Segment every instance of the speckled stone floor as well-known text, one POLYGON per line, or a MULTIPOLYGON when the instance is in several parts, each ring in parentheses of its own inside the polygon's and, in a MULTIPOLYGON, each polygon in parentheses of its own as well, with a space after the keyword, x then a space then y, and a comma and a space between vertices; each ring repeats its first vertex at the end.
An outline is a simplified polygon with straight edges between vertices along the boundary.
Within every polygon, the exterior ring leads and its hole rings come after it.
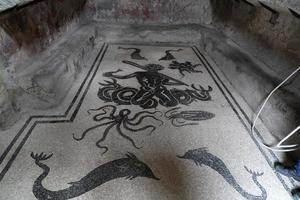
MULTIPOLYGON (((178 199, 182 200, 203 199, 212 200, 217 199, 282 200, 291 199, 289 192, 293 186, 290 180, 274 172, 272 165, 277 155, 260 147, 249 131, 250 121, 249 116, 250 110, 206 54, 194 46, 174 45, 118 44, 98 44, 98 51, 90 65, 82 71, 61 106, 54 111, 49 110, 42 115, 32 116, 10 130, 7 141, 0 149, 0 200, 41 199, 83 199, 91 200, 102 199, 178 199)), ((261 122, 258 126, 258 132, 268 132, 261 122)))

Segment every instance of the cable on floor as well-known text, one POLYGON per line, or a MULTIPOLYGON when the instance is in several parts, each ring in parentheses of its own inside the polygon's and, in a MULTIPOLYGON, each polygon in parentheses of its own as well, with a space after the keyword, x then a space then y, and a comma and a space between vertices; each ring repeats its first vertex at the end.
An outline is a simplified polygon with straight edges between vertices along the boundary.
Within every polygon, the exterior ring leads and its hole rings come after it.
POLYGON ((289 152, 294 151, 300 148, 300 144, 284 145, 283 143, 293 136, 296 132, 300 130, 300 125, 295 129, 291 132, 276 145, 270 145, 266 144, 260 139, 255 131, 255 126, 259 117, 265 106, 268 101, 273 94, 274 93, 284 84, 299 71, 300 71, 300 67, 299 67, 294 71, 283 81, 275 88, 272 90, 263 103, 260 107, 260 108, 257 114, 253 115, 255 116, 254 120, 252 124, 251 130, 252 134, 256 137, 257 141, 264 147, 273 151, 282 152, 289 152))

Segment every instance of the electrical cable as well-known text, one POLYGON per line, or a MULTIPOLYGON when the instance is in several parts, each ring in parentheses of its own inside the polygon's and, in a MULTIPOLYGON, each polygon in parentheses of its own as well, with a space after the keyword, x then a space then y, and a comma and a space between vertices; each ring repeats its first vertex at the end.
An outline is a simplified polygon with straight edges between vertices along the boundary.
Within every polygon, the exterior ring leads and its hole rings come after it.
POLYGON ((266 144, 260 139, 255 131, 255 126, 260 115, 266 104, 275 91, 277 90, 284 84, 300 70, 300 67, 299 67, 292 73, 283 81, 275 88, 272 90, 263 103, 260 107, 260 108, 257 114, 254 115, 255 117, 251 127, 251 131, 252 133, 256 138, 259 143, 264 147, 273 151, 282 152, 287 152, 294 151, 300 148, 300 144, 287 145, 283 145, 283 143, 291 137, 298 131, 300 130, 300 125, 295 129, 291 132, 276 145, 270 145, 266 144))

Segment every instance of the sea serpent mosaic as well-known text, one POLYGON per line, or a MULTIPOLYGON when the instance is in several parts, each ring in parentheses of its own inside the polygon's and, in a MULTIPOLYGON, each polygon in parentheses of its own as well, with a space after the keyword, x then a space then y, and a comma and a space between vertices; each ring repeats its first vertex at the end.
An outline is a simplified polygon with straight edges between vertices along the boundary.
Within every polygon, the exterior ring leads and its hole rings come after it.
POLYGON ((42 174, 35 180, 32 191, 35 197, 39 200, 65 200, 74 198, 82 195, 112 180, 122 178, 126 178, 132 180, 138 177, 142 177, 154 179, 159 180, 153 173, 148 165, 139 160, 134 154, 130 153, 126 154, 126 158, 123 158, 111 161, 99 166, 80 179, 79 181, 69 183, 70 187, 57 191, 53 191, 46 189, 43 185, 44 180, 48 175, 50 171, 50 167, 42 162, 51 158, 52 154, 48 155, 44 153, 36 154, 31 152, 31 156, 34 160, 36 165, 43 170, 42 174))
POLYGON ((249 200, 266 200, 267 198, 267 193, 264 187, 258 182, 257 177, 264 175, 261 173, 254 172, 250 170, 245 166, 244 167, 248 173, 250 173, 252 177, 253 182, 256 184, 261 191, 261 195, 258 196, 250 194, 243 189, 238 183, 235 178, 222 160, 218 157, 208 152, 206 148, 198 148, 200 149, 195 149, 187 151, 183 156, 177 156, 178 158, 191 160, 192 161, 198 166, 206 165, 207 166, 214 170, 222 176, 228 184, 232 186, 237 192, 245 198, 249 200))
POLYGON ((106 80, 105 83, 99 83, 101 86, 98 92, 98 97, 105 102, 113 102, 119 105, 138 105, 145 109, 157 108, 158 104, 165 107, 174 107, 180 104, 185 105, 189 105, 195 101, 199 100, 202 101, 210 101, 211 99, 210 92, 214 89, 210 86, 206 89, 199 85, 198 87, 193 83, 190 87, 188 84, 159 72, 165 68, 163 66, 156 64, 148 64, 144 66, 138 64, 130 61, 122 61, 125 63, 143 70, 144 71, 139 71, 125 75, 116 75, 123 70, 119 69, 115 71, 103 73, 103 76, 112 79, 110 81, 106 80), (135 78, 141 87, 137 88, 123 86, 118 83, 116 79, 130 79, 135 78), (189 88, 184 89, 176 88, 175 86, 185 86, 189 88), (167 88, 173 85, 173 88, 167 88))

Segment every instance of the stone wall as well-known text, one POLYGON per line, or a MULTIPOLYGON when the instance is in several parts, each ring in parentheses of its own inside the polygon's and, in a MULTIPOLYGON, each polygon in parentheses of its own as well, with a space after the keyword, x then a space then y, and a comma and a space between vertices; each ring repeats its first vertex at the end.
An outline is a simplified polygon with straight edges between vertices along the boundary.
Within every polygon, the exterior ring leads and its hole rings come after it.
POLYGON ((148 24, 152 23, 159 24, 163 23, 170 24, 188 24, 192 23, 203 24, 211 24, 211 12, 209 0, 205 0, 200 2, 196 0, 180 1, 182 0, 169 0, 165 1, 161 0, 80 0, 76 1, 68 0, 46 0, 42 1, 34 1, 29 5, 19 9, 17 8, 4 13, 0 14, 0 54, 7 60, 1 62, 8 62, 15 53, 21 49, 27 57, 40 52, 52 43, 52 41, 59 36, 61 32, 64 32, 64 28, 74 24, 74 19, 83 23, 89 21, 94 20, 118 23, 139 23, 148 24))
MULTIPOLYGON (((300 3, 286 0, 262 0, 267 6, 279 13, 273 13, 265 8, 255 0, 226 0, 222 1, 216 0, 189 0, 185 1, 179 0, 80 0, 75 2, 70 0, 60 0, 48 1, 46 0, 0 16, 0 22, 1 26, 0 35, 1 35, 0 42, 2 46, 9 46, 9 49, 3 48, 4 51, 12 52, 17 48, 24 47, 30 51, 39 51, 51 41, 51 37, 56 34, 60 28, 84 10, 84 19, 121 23, 166 24, 190 24, 194 23, 207 26, 221 27, 220 31, 225 31, 235 39, 237 35, 246 34, 245 38, 254 39, 250 41, 256 44, 254 48, 261 47, 269 48, 273 49, 275 53, 284 51, 284 55, 290 55, 291 58, 299 57, 299 44, 300 20, 291 14, 288 8, 292 7, 296 12, 300 7, 300 3), (6 44, 13 41, 10 45, 6 44)), ((251 44, 246 47, 251 50, 251 44)), ((253 53, 259 52, 252 49, 253 53)), ((271 62, 278 62, 271 59, 271 62)))
MULTIPOLYGON (((262 4, 257 1, 238 1, 224 0, 221 5, 218 0, 211 0, 215 28, 231 39, 233 44, 237 49, 230 49, 226 50, 220 45, 215 44, 207 49, 212 57, 222 58, 223 57, 227 59, 216 59, 215 61, 237 90, 241 94, 252 109, 256 110, 267 94, 289 75, 300 63, 300 19, 295 16, 285 7, 279 7, 281 2, 283 6, 285 1, 266 1, 262 4), (245 57, 239 52, 244 52, 258 61, 255 62, 245 57)), ((284 134, 296 127, 300 122, 300 89, 299 87, 300 79, 299 75, 274 94, 261 117, 267 126, 278 138, 282 138, 284 134)), ((294 7, 295 10, 300 7, 294 7)))
POLYGON ((211 23, 211 15, 209 1, 205 0, 204 1, 192 0, 183 1, 181 0, 89 0, 87 4, 87 8, 92 15, 94 19, 104 21, 108 21, 136 23, 173 23, 171 24, 178 23, 194 23, 207 24, 211 23))
POLYGON ((47 46, 47 42, 49 42, 54 33, 58 31, 60 27, 68 22, 81 12, 80 11, 84 8, 85 0, 80 0, 75 3, 71 0, 57 0, 53 1, 43 1, 20 9, 16 9, 9 12, 10 13, 5 13, 0 16, 0 21, 2 32, 5 32, 11 40, 13 40, 15 48, 25 48, 32 51, 38 51, 42 49, 47 46))
POLYGON ((224 0, 222 5, 216 0, 212 0, 213 14, 215 22, 218 22, 219 27, 229 36, 238 41, 242 39, 248 40, 248 43, 241 47, 249 50, 253 55, 263 60, 270 65, 276 65, 282 56, 282 54, 288 56, 288 60, 292 59, 294 65, 299 63, 300 55, 300 20, 291 14, 287 9, 281 10, 269 7, 275 11, 273 12, 260 5, 251 5, 241 1, 224 0), (277 56, 275 57, 270 57, 270 52, 277 56), (265 53, 264 49, 268 49, 267 56, 265 53))

